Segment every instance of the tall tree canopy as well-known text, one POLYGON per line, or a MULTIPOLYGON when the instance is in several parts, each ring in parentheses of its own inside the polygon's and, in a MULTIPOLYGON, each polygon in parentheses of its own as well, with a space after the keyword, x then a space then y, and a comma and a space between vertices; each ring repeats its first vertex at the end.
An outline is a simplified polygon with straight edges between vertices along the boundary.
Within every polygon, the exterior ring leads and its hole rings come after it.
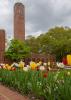
POLYGON ((36 52, 41 51, 41 53, 52 53, 56 55, 57 60, 59 60, 59 62, 62 58, 64 56, 71 53, 71 28, 65 27, 54 27, 56 28, 51 28, 49 31, 44 34, 42 34, 35 39, 36 38, 31 39, 31 38, 25 41, 29 41, 26 43, 28 43, 31 48, 32 46, 32 52, 35 52, 36 49, 36 52), (31 44, 30 42, 31 40, 31 44))

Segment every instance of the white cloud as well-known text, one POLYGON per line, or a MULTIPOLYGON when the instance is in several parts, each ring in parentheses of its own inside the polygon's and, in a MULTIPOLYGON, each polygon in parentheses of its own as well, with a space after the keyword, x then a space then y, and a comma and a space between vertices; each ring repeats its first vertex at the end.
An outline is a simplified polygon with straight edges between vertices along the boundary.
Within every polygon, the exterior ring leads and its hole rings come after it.
POLYGON ((0 0, 0 29, 5 29, 7 32, 7 24, 9 16, 9 7, 10 9, 8 0, 0 0))
POLYGON ((71 0, 0 0, 0 29, 3 28, 5 29, 8 37, 13 36, 14 31, 13 30, 13 8, 15 3, 18 2, 22 2, 25 6, 25 12, 26 26, 25 24, 26 28, 26 36, 29 35, 37 35, 46 31, 50 28, 57 25, 71 26, 71 0))

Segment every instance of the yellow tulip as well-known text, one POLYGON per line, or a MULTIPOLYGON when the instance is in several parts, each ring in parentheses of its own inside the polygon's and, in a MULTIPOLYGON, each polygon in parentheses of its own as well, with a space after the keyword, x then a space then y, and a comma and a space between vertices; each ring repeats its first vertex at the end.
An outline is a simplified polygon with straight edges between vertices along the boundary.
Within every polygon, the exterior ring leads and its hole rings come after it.
POLYGON ((30 64, 30 66, 32 70, 36 69, 37 65, 35 62, 31 61, 30 64))
POLYGON ((19 68, 23 69, 23 68, 25 64, 23 61, 20 61, 19 64, 19 68))

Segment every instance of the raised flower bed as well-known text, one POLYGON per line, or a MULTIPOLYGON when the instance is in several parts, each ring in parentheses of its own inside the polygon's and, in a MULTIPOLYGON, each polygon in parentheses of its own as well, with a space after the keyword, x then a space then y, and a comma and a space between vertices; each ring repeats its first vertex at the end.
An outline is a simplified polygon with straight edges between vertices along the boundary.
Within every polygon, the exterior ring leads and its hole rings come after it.
POLYGON ((16 90, 22 94, 30 95, 32 94, 35 98, 39 98, 39 100, 42 100, 41 98, 43 98, 43 100, 64 100, 68 100, 66 99, 70 100, 71 96, 71 71, 69 70, 70 71, 65 70, 53 72, 48 72, 36 70, 30 70, 26 72, 21 70, 9 71, 10 70, 1 69, 0 72, 0 81, 3 85, 4 84, 9 87, 14 89, 15 90, 16 90))

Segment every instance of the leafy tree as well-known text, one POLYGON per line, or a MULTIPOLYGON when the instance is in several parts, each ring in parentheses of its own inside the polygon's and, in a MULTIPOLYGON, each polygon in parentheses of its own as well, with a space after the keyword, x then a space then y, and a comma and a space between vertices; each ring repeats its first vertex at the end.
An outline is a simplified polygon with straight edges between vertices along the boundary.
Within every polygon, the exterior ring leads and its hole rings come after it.
POLYGON ((27 40, 26 38, 26 43, 29 47, 30 45, 31 51, 31 53, 38 53, 39 51, 39 44, 37 38, 36 38, 32 36, 28 36, 27 40))
POLYGON ((71 42, 71 29, 70 28, 60 27, 56 27, 49 30, 49 31, 42 36, 40 36, 38 37, 40 41, 40 43, 42 47, 41 46, 42 50, 42 51, 46 51, 44 52, 49 51, 47 52, 56 54, 57 61, 58 59, 60 61, 61 60, 63 56, 68 55, 66 54, 71 53, 71 44, 70 46, 71 42))
POLYGON ((17 40, 11 40, 11 42, 8 48, 5 53, 6 56, 10 59, 14 61, 15 59, 17 61, 24 58, 28 57, 30 54, 30 47, 25 44, 27 43, 17 40))
POLYGON ((67 27, 54 27, 56 28, 52 28, 48 30, 49 31, 45 33, 43 34, 42 34, 36 38, 31 36, 27 39, 26 40, 27 46, 28 44, 31 48, 31 52, 38 53, 39 52, 47 54, 47 53, 51 53, 56 55, 57 62, 58 60, 59 62, 62 58, 64 56, 71 53, 71 28, 67 27))

